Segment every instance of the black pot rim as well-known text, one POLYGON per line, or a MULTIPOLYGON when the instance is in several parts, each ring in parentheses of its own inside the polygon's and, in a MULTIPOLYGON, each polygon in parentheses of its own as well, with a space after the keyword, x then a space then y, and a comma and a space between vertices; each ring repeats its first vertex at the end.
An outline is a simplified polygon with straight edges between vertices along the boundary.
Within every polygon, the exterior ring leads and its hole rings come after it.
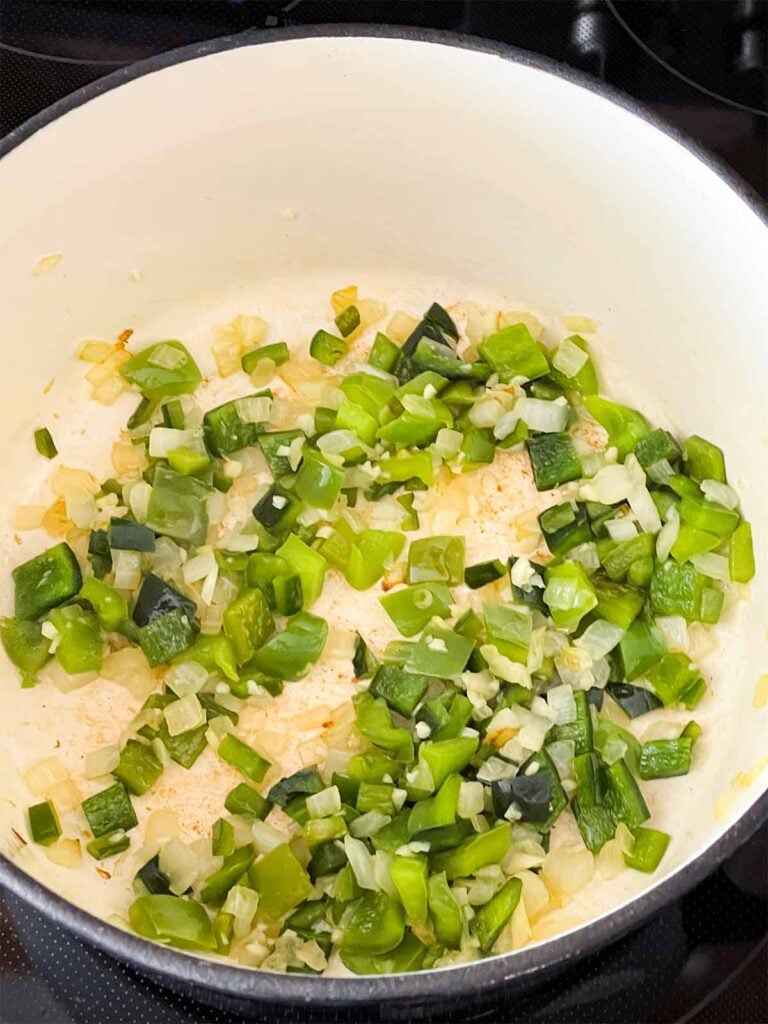
MULTIPOLYGON (((341 1007, 368 1003, 428 1000, 439 992, 441 999, 487 994, 491 990, 571 962, 616 940, 685 893, 714 870, 768 820, 768 791, 763 791, 723 835, 657 885, 627 903, 563 935, 531 947, 462 965, 411 974, 341 978, 275 974, 190 955, 147 941, 91 915, 46 887, 0 854, 0 884, 82 940, 142 971, 187 987, 209 990, 256 1002, 341 1007)), ((127 66, 83 87, 41 111, 0 140, 0 158, 58 118, 94 98, 142 76, 186 61, 236 48, 306 38, 367 37, 424 42, 480 52, 544 71, 603 97, 662 132, 691 153, 729 186, 768 228, 768 217, 760 197, 743 179, 691 139, 628 96, 568 66, 505 44, 449 32, 410 27, 343 24, 255 30, 185 46, 127 66)))

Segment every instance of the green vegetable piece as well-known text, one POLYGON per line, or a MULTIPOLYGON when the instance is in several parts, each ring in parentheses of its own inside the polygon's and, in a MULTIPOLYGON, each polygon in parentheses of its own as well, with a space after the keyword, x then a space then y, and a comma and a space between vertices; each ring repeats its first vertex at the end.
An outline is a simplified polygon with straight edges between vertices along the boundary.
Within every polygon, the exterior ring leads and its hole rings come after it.
POLYGON ((392 862, 390 870, 392 881, 395 887, 408 919, 415 922, 422 923, 426 922, 428 911, 428 893, 427 884, 428 870, 426 857, 415 855, 395 856, 392 862))
POLYGON ((623 678, 629 682, 643 676, 660 661, 666 652, 666 648, 661 633, 654 625, 635 619, 627 629, 620 641, 618 650, 623 672, 623 678))
POLYGON ((384 380, 369 373, 359 372, 348 375, 342 380, 340 385, 341 389, 350 401, 361 406, 372 416, 378 420, 379 416, 383 409, 389 405, 395 393, 395 387, 388 380, 384 380))
MULTIPOLYGON (((408 822, 408 831, 410 835, 416 835, 427 831, 431 829, 453 824, 456 819, 456 812, 460 787, 462 780, 460 774, 454 774, 447 777, 433 797, 418 801, 410 811, 408 822)), ((445 741, 451 743, 456 741, 445 741)))
POLYGON ((124 832, 118 829, 118 831, 93 839, 86 844, 87 851, 94 859, 101 860, 119 854, 129 848, 130 844, 130 837, 124 832))
MULTIPOLYGON (((583 395, 595 395, 598 390, 598 379, 595 367, 590 355, 588 343, 577 333, 563 340, 557 351, 561 350, 566 343, 577 347, 587 354, 588 358, 579 370, 573 376, 567 376, 553 365, 550 370, 550 376, 563 389, 576 391, 583 395)), ((555 352, 553 359, 557 358, 555 352)))
POLYGON ((352 779, 359 784, 363 782, 382 782, 386 775, 392 776, 397 773, 398 767, 396 759, 380 750, 372 750, 363 754, 353 756, 348 763, 347 772, 352 779))
POLYGON ((698 435, 692 435, 683 442, 683 455, 689 475, 692 479, 700 483, 704 480, 712 480, 722 483, 726 483, 726 476, 724 456, 721 449, 698 435))
POLYGON ((522 664, 526 663, 532 632, 532 617, 529 611, 521 611, 505 605, 489 604, 484 607, 484 618, 487 641, 498 649, 504 656, 522 664))
POLYGON ((139 643, 151 666, 154 667, 170 661, 191 646, 194 639, 194 630, 185 613, 180 608, 153 619, 154 620, 139 629, 139 643))
POLYGON ((93 573, 97 578, 102 579, 112 570, 112 557, 108 542, 107 532, 103 530, 93 530, 90 535, 88 551, 93 573))
POLYGON ((129 550, 151 552, 155 550, 155 535, 153 531, 144 525, 127 520, 113 518, 110 522, 107 535, 110 550, 129 550))
POLYGON ((518 878, 512 878, 492 897, 490 901, 479 909, 470 923, 470 931, 479 940, 481 952, 485 954, 489 953, 515 910, 520 900, 522 892, 522 881, 518 878))
POLYGON ((79 597, 89 603, 95 611, 102 628, 107 631, 115 631, 128 617, 128 606, 125 597, 113 587, 94 577, 87 577, 83 584, 79 597))
POLYGON ((124 364, 120 372, 124 379, 137 386, 147 398, 157 401, 165 397, 193 393, 201 381, 202 375, 194 359, 183 344, 174 340, 157 343, 141 351, 124 364))
POLYGON ((432 866, 438 871, 444 870, 449 880, 473 875, 481 868, 487 865, 501 863, 511 844, 511 830, 508 823, 502 823, 487 831, 473 835, 454 848, 435 855, 431 860, 432 866))
POLYGON ((213 855, 218 856, 226 857, 234 853, 235 845, 234 827, 230 822, 223 818, 219 818, 214 824, 212 828, 211 846, 213 855))
MULTIPOLYGON (((670 465, 676 464, 681 456, 681 450, 673 436, 666 430, 658 428, 653 430, 635 444, 634 453, 644 470, 654 479, 654 473, 653 466, 665 459, 670 465)), ((662 484, 664 479, 660 478, 654 481, 662 484)))
POLYGON ((752 529, 750 523, 743 520, 731 536, 729 551, 729 569, 731 581, 741 583, 748 583, 755 575, 755 562, 752 537, 752 529))
POLYGON ((212 923, 212 927, 214 934, 216 945, 216 950, 220 955, 225 956, 229 954, 231 947, 231 941, 234 928, 234 915, 220 910, 216 915, 212 923))
POLYGON ((498 375, 503 382, 508 382, 514 377, 524 377, 532 380, 547 374, 550 368, 546 357, 526 326, 523 323, 507 327, 485 339, 479 346, 479 353, 498 375))
POLYGON ((354 674, 357 679, 371 678, 377 672, 379 665, 377 660, 368 647, 365 641, 361 635, 357 632, 355 643, 355 650, 352 658, 354 674))
POLYGON ((163 766, 150 746, 133 739, 129 739, 121 751, 118 765, 113 771, 113 775, 121 782, 130 793, 136 795, 141 795, 147 792, 159 778, 163 771, 163 766))
POLYGON ((185 420, 183 408, 181 401, 176 398, 163 404, 161 410, 163 420, 163 424, 167 427, 175 429, 184 429, 185 425, 185 420))
POLYGON ((378 420, 372 416, 361 406, 346 399, 340 406, 336 414, 335 429, 350 430, 366 444, 370 446, 374 444, 379 426, 378 420))
POLYGON ((170 894, 169 881, 167 877, 159 868, 159 856, 157 853, 139 869, 136 874, 135 879, 139 881, 148 894, 170 894))
POLYGON ((650 426, 642 414, 631 408, 610 401, 598 395, 585 397, 585 404, 588 411, 592 416, 607 432, 610 445, 617 448, 619 458, 623 459, 650 430, 650 426))
POLYGON ((266 854, 253 864, 249 871, 250 882, 259 893, 259 910, 275 920, 279 919, 309 896, 313 889, 311 879, 296 857, 289 844, 282 844, 266 854))
POLYGON ((615 545, 611 541, 609 550, 602 549, 603 541, 598 542, 598 549, 603 570, 611 579, 618 580, 625 578, 631 565, 638 559, 655 555, 655 538, 653 534, 644 533, 615 545))
POLYGON ((184 476, 159 464, 156 470, 148 508, 146 525, 157 533, 194 545, 205 544, 208 528, 207 499, 211 490, 195 478, 184 476))
POLYGON ((419 761, 426 763, 429 768, 433 781, 435 789, 440 788, 450 775, 460 773, 470 762, 478 749, 478 737, 459 737, 438 741, 423 742, 419 747, 419 761))
POLYGON ((363 736, 375 745, 391 752, 398 761, 409 761, 413 759, 413 740, 407 730, 393 726, 389 709, 383 699, 374 697, 366 691, 356 694, 352 699, 358 727, 363 736))
POLYGON ((66 672, 73 675, 81 673, 98 671, 101 667, 103 651, 103 641, 97 618, 95 614, 76 605, 70 605, 50 610, 49 620, 58 633, 58 641, 55 652, 55 658, 66 672))
POLYGON ((687 774, 690 769, 692 746, 692 739, 682 736, 677 739, 655 740, 644 743, 641 748, 639 764, 639 774, 642 779, 652 779, 673 777, 687 774))
POLYGON ((234 682, 240 679, 232 645, 229 639, 223 635, 210 636, 205 634, 197 637, 193 644, 174 659, 174 663, 189 662, 195 662, 200 664, 210 672, 220 671, 229 680, 234 682))
POLYGON ((337 315, 334 320, 336 326, 343 338, 347 338, 361 324, 359 309, 354 305, 350 305, 337 315))
POLYGON ((608 787, 606 802, 617 821, 622 821, 631 829, 645 821, 650 817, 650 812, 639 788, 623 757, 607 767, 606 776, 608 787))
POLYGON ((34 435, 35 446, 39 454, 48 459, 54 459, 58 454, 58 450, 48 429, 44 427, 35 430, 34 435))
POLYGON ((82 807, 94 837, 98 838, 116 831, 128 831, 138 823, 130 798, 124 785, 119 781, 111 786, 93 795, 82 802, 82 807))
POLYGON ((177 610, 182 611, 191 622, 194 618, 197 610, 195 602, 171 586, 154 574, 150 573, 144 578, 133 611, 133 619, 137 625, 144 626, 169 612, 177 610))
POLYGON ((233 885, 237 884, 253 863, 254 857, 254 848, 249 844, 235 849, 231 854, 225 857, 222 867, 208 877, 200 894, 201 902, 217 906, 222 904, 233 885))
POLYGON ((422 699, 428 687, 428 678, 405 672, 396 665, 382 665, 377 670, 373 678, 369 689, 374 696, 383 698, 391 709, 406 717, 411 717, 416 707, 422 699))
POLYGON ((301 430, 283 430, 285 431, 267 432, 258 435, 257 442, 263 453, 271 471, 276 480, 293 472, 289 456, 284 449, 290 449, 291 444, 298 439, 306 437, 301 430))
POLYGON ((635 840, 632 851, 624 854, 624 860, 628 867, 648 873, 655 871, 662 859, 669 844, 670 838, 668 834, 658 830, 641 827, 637 827, 632 830, 635 840))
POLYGON ((312 766, 301 770, 281 780, 272 786, 268 795, 269 800, 281 807, 285 808, 292 798, 299 796, 305 796, 317 793, 325 788, 325 784, 316 767, 312 766))
MULTIPOLYGON (((482 381, 487 380, 491 373, 491 368, 486 362, 465 362, 458 358, 451 346, 423 337, 417 344, 411 358, 412 369, 410 373, 421 371, 431 371, 437 373, 450 380, 473 380, 482 381)), ((400 377, 399 362, 394 370, 400 377)))
POLYGON ((214 952, 218 949, 213 927, 204 907, 192 900, 170 895, 153 894, 138 897, 129 907, 129 921, 134 931, 145 938, 185 950, 214 952))
POLYGON ((393 565, 399 556, 405 544, 405 538, 398 532, 366 529, 359 533, 350 551, 345 573, 347 581, 357 590, 366 590, 384 575, 385 571, 393 565))
POLYGON ((463 470, 467 471, 479 465, 492 464, 495 458, 496 450, 496 443, 491 428, 472 428, 466 431, 461 446, 461 453, 464 457, 463 470))
POLYGON ((647 672, 646 676, 655 693, 668 707, 682 703, 689 708, 691 699, 697 693, 699 681, 701 677, 699 671, 686 655, 677 650, 665 655, 654 667, 647 672))
POLYGON ((326 366, 334 366, 348 351, 349 345, 344 339, 336 336, 327 331, 321 329, 316 332, 311 341, 309 350, 312 357, 326 366))
POLYGON ((271 392, 267 389, 223 404, 205 413, 203 420, 203 430, 205 445, 212 455, 222 457, 256 444, 260 435, 264 432, 263 423, 252 421, 240 414, 248 408, 248 402, 255 398, 271 397, 271 392))
POLYGON ((311 507, 321 509, 331 509, 339 496, 344 480, 344 470, 325 461, 319 452, 309 451, 305 454, 295 482, 295 491, 304 502, 311 507))
POLYGON ((285 342, 278 342, 251 349, 242 356, 241 365, 244 372, 249 375, 255 371, 260 361, 269 359, 277 366, 283 365, 290 360, 290 352, 288 346, 285 342))
POLYGON ((607 842, 614 838, 616 823, 612 813, 608 807, 599 803, 583 804, 580 795, 573 800, 571 807, 586 847, 593 853, 597 853, 607 842))
POLYGON ((539 524, 552 554, 556 556, 562 556, 572 548, 592 540, 592 528, 583 504, 575 505, 569 501, 547 509, 539 515, 539 524))
POLYGON ((221 741, 218 748, 218 753, 222 760, 234 767, 253 782, 261 782, 271 763, 260 755, 252 748, 232 734, 228 732, 221 741))
POLYGON ((464 583, 471 589, 478 589, 503 577, 508 570, 506 565, 497 559, 480 563, 467 567, 464 572, 464 583))
POLYGON ((633 685, 629 683, 609 683, 606 688, 609 694, 630 718, 635 718, 661 707, 662 703, 654 693, 643 687, 633 685))
POLYGON ((302 826, 303 837, 310 850, 321 845, 326 845, 336 840, 342 839, 347 833, 347 823, 340 814, 328 817, 307 820, 302 826))
POLYGON ((81 588, 82 576, 76 557, 68 544, 62 542, 16 567, 12 572, 15 588, 15 614, 18 619, 25 620, 37 619, 51 609, 75 596, 81 588))
POLYGON ((383 892, 366 892, 360 900, 348 921, 341 940, 341 954, 358 954, 379 956, 389 952, 399 946, 405 936, 405 926, 403 910, 397 900, 383 892))
POLYGON ((392 371, 400 355, 400 347, 382 333, 378 331, 370 352, 368 360, 369 364, 386 372, 392 371))
POLYGON ((380 602, 402 635, 408 637, 412 636, 424 629, 435 616, 443 618, 450 614, 452 595, 448 587, 440 583, 427 583, 404 587, 391 591, 380 598, 380 602))
POLYGON ((627 572, 627 581, 636 587, 647 588, 654 572, 654 561, 652 556, 646 556, 631 563, 627 572))
POLYGON ((336 422, 337 412, 333 409, 321 407, 316 407, 314 415, 314 422, 315 434, 320 436, 329 432, 336 428, 336 422))
POLYGON ((679 564, 687 561, 697 554, 708 552, 720 546, 722 542, 722 538, 715 534, 694 528, 685 523, 681 523, 679 528, 678 535, 671 549, 672 556, 679 564))
POLYGON ((577 456, 570 433, 541 433, 528 438, 525 442, 532 468, 537 489, 542 492, 583 476, 583 469, 581 463, 577 456))
POLYGON ((418 642, 411 644, 404 665, 405 670, 416 674, 429 675, 444 679, 456 678, 463 672, 475 647, 474 641, 449 630, 430 625, 424 632, 418 642))
POLYGON ((188 446, 181 446, 170 451, 167 457, 170 468, 184 476, 189 476, 198 473, 210 464, 210 458, 206 453, 198 451, 188 446))
POLYGON ((34 679, 37 673, 47 662, 50 656, 49 651, 51 641, 43 635, 41 623, 33 621, 26 621, 13 618, 0 619, 0 638, 9 660, 20 669, 25 678, 34 679))
POLYGON ((393 800, 394 786, 388 783, 379 783, 361 782, 357 788, 357 793, 353 802, 356 810, 362 814, 371 811, 377 811, 384 814, 394 815, 395 811, 393 800))
POLYGON ((597 616, 626 630, 632 625, 644 607, 646 598, 644 593, 628 584, 601 578, 597 575, 592 577, 592 582, 597 600, 595 611, 597 616))
POLYGON ((274 633, 256 653, 250 664, 255 669, 275 678, 287 681, 293 681, 303 678, 321 655, 328 636, 328 627, 325 620, 308 612, 302 611, 289 621, 283 632, 274 633))
POLYGON ((417 479, 427 486, 432 486, 434 482, 434 470, 431 453, 426 451, 408 453, 400 452, 395 457, 381 461, 378 465, 380 470, 379 483, 383 485, 394 482, 406 482, 417 479))
POLYGON ((238 598, 224 611, 223 622, 224 631, 231 643, 237 663, 241 665, 251 660, 259 649, 274 631, 274 621, 270 612, 266 597, 261 589, 249 589, 238 598))
POLYGON ((411 542, 408 557, 408 583, 413 584, 432 582, 442 582, 452 585, 462 583, 464 576, 464 556, 465 542, 462 536, 432 536, 411 542))
POLYGON ((301 578, 297 573, 290 575, 281 575, 274 578, 273 585, 276 609, 281 614, 290 616, 297 613, 301 610, 303 603, 302 583, 301 578))
POLYGON ((429 877, 427 884, 428 892, 428 903, 434 926, 436 938, 442 944, 451 948, 459 948, 463 931, 464 921, 461 907, 455 897, 447 881, 446 873, 442 871, 429 877))
POLYGON ((703 595, 707 582, 706 577, 699 573, 692 564, 678 565, 672 561, 668 560, 656 568, 650 584, 650 594, 651 606, 654 614, 662 616, 681 615, 688 621, 701 620, 703 595))
POLYGON ((592 748, 593 742, 593 732, 592 721, 586 692, 578 690, 573 693, 576 709, 576 718, 571 722, 554 726, 549 742, 573 740, 575 745, 575 755, 587 754, 592 748))
POLYGON ((62 832, 57 812, 53 803, 49 799, 28 808, 28 815, 30 834, 33 841, 41 845, 50 845, 60 837, 62 832))
POLYGON ((597 597, 594 589, 581 564, 573 561, 567 561, 557 565, 549 566, 546 571, 546 587, 542 598, 548 607, 555 626, 561 629, 573 630, 577 627, 583 617, 597 606, 597 597))

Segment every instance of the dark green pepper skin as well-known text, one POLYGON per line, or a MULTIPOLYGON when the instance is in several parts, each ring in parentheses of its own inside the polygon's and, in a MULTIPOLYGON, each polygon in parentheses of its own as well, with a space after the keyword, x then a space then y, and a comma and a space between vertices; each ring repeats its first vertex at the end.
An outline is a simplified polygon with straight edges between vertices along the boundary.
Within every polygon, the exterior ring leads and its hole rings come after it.
POLYGON ((60 543, 16 567, 12 573, 15 586, 15 613, 17 618, 24 620, 37 619, 50 610, 75 596, 82 586, 82 574, 74 553, 67 543, 60 543))

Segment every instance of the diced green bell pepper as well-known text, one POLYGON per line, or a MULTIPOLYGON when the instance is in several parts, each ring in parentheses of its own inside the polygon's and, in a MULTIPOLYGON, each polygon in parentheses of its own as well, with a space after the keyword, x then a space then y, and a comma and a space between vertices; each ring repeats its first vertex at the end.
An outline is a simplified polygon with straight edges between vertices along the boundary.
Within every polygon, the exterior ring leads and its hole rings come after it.
POLYGON ((405 926, 403 910, 399 902, 394 898, 383 892, 365 892, 349 918, 341 940, 341 954, 359 954, 380 956, 396 948, 403 940, 405 933, 405 926))
POLYGON ((163 765, 157 757, 151 746, 130 738, 120 753, 119 763, 113 771, 113 775, 121 782, 130 793, 136 795, 141 795, 147 792, 159 778, 163 771, 163 765))
POLYGON ((158 464, 155 474, 147 515, 147 525, 157 533, 194 545, 204 545, 208 529, 208 515, 207 500, 211 490, 195 478, 186 476, 158 464))
POLYGON ((66 672, 73 675, 81 673, 98 671, 101 667, 103 652, 103 642, 98 620, 95 614, 76 605, 53 608, 49 614, 49 620, 59 634, 55 654, 55 658, 66 672))
POLYGON ((380 598, 380 602, 402 635, 408 637, 412 636, 424 629, 434 616, 441 617, 449 616, 453 598, 450 590, 442 583, 426 583, 407 586, 391 591, 380 598))
POLYGON ((398 666, 385 664, 378 667, 372 680, 369 689, 374 696, 383 698, 391 709, 406 717, 411 717, 426 692, 429 681, 427 677, 412 674, 404 671, 398 666))
POLYGON ((690 769, 692 746, 691 738, 682 736, 676 739, 662 739, 647 742, 642 744, 639 763, 639 774, 642 779, 652 779, 673 777, 687 774, 690 769))
POLYGON ((328 510, 332 508, 338 497, 344 481, 344 470, 325 461, 320 453, 313 451, 306 451, 295 481, 295 492, 309 507, 328 510))
POLYGON ((355 711, 358 728, 364 737, 377 746, 389 751, 400 761, 409 761, 413 759, 413 741, 411 735, 404 729, 395 727, 392 723, 390 712, 385 701, 380 698, 375 698, 367 691, 356 694, 352 700, 355 711))
POLYGON ((486 338, 479 346, 480 355, 499 376, 502 381, 507 382, 517 376, 534 379, 549 373, 549 364, 542 350, 531 334, 527 326, 521 323, 507 327, 486 338))
POLYGON ((433 922, 437 940, 450 948, 458 948, 460 944, 464 925, 464 920, 461 907, 455 897, 447 881, 446 873, 442 871, 429 877, 427 885, 428 889, 428 901, 429 909, 433 922))
POLYGON ((729 568, 731 581, 741 583, 748 583, 755 575, 755 561, 752 538, 752 531, 750 523, 743 520, 731 536, 729 551, 729 568))
POLYGON ((31 838, 36 843, 47 846, 52 844, 61 836, 62 832, 56 808, 49 799, 28 808, 28 819, 31 838))
POLYGON ((387 569, 393 566, 403 549, 406 540, 402 534, 392 531, 366 529, 360 532, 350 550, 345 570, 345 577, 352 587, 358 590, 366 590, 382 577, 387 569))
POLYGON ((208 877, 200 893, 201 902, 217 906, 223 903, 229 890, 238 882, 248 870, 253 862, 255 854, 252 845, 248 844, 235 849, 230 855, 226 856, 221 867, 208 877))
POLYGON ((164 397, 191 394, 201 382, 202 375, 194 359, 184 345, 178 341, 170 340, 152 345, 133 356, 120 370, 122 377, 135 385, 150 399, 158 401, 164 397))
POLYGON ((155 667, 171 660, 191 646, 195 637, 194 630, 185 612, 180 609, 176 609, 153 620, 139 629, 139 643, 151 666, 155 667))
POLYGON ((692 479, 698 482, 709 479, 722 483, 726 482, 725 460, 721 449, 698 435, 692 435, 683 442, 683 453, 688 473, 692 479))
POLYGON ((619 458, 623 459, 650 430, 648 422, 642 414, 633 409, 610 401, 598 395, 585 397, 585 404, 588 411, 592 416, 607 432, 610 445, 617 448, 619 458))
POLYGON ((236 768, 244 775, 255 783, 261 782, 270 766, 269 762, 244 742, 231 733, 227 733, 220 742, 218 748, 219 757, 227 763, 236 768))
POLYGON ((137 824, 137 819, 129 796, 124 785, 120 781, 93 795, 82 802, 82 808, 95 839, 116 831, 128 831, 137 824))
POLYGON ((80 568, 74 553, 68 544, 62 542, 16 567, 12 572, 15 588, 15 614, 18 619, 27 620, 37 619, 51 609, 75 596, 82 586, 82 577, 80 568))
POLYGON ((190 899, 169 895, 153 894, 138 897, 129 907, 129 921, 134 931, 145 938, 186 950, 214 952, 218 949, 211 921, 203 906, 190 899))
POLYGON ((410 546, 408 556, 408 583, 413 584, 432 582, 443 582, 449 585, 460 584, 464 579, 464 558, 465 542, 462 536, 432 536, 413 541, 410 546))
POLYGON ((537 489, 542 492, 583 476, 583 469, 580 461, 577 456, 571 435, 567 433, 542 433, 528 438, 525 443, 529 456, 537 489))
POLYGON ((508 880, 500 890, 483 906, 477 911, 470 924, 470 931, 479 940, 481 952, 485 954, 489 953, 515 910, 520 900, 522 892, 522 881, 518 878, 513 878, 508 880))
POLYGON ((26 679, 34 680, 37 673, 47 662, 50 656, 49 650, 51 641, 43 635, 41 624, 35 621, 27 621, 14 618, 0 619, 0 638, 9 660, 20 669, 26 679))
POLYGON ((309 896, 313 888, 310 877, 298 860, 288 844, 282 844, 267 853, 253 864, 249 871, 249 880, 259 894, 259 910, 276 921, 309 896))
POLYGON ((635 840, 631 852, 624 854, 624 860, 628 867, 648 873, 655 871, 662 859, 670 842, 670 836, 666 833, 651 828, 637 827, 632 830, 635 840))
POLYGON ((426 922, 428 911, 428 892, 427 885, 428 869, 426 857, 421 855, 410 855, 408 856, 395 856, 392 862, 390 870, 392 879, 408 919, 415 922, 422 923, 426 922))
POLYGON ((274 621, 270 612, 266 598, 262 590, 255 588, 246 591, 229 606, 224 613, 223 620, 224 631, 231 643, 237 663, 241 665, 250 661, 274 631, 274 621))
POLYGON ((576 628, 583 617, 597 606, 598 600, 594 589, 581 564, 573 561, 567 561, 557 565, 549 566, 546 571, 546 587, 544 591, 543 600, 547 605, 554 623, 558 628, 572 630, 576 628))
POLYGON ((97 614, 100 625, 107 631, 116 630, 128 617, 128 606, 125 597, 113 587, 94 577, 88 577, 84 582, 80 592, 80 598, 88 602, 97 614))
POLYGON ((289 620, 284 630, 272 635, 256 653, 249 664, 266 675, 287 681, 293 681, 303 678, 321 655, 328 636, 328 626, 325 620, 308 612, 302 611, 289 620))
POLYGON ((432 867, 438 871, 445 871, 448 880, 473 875, 481 868, 490 864, 500 864, 511 845, 511 830, 508 823, 501 823, 487 831, 473 835, 454 848, 435 855, 431 860, 432 867))

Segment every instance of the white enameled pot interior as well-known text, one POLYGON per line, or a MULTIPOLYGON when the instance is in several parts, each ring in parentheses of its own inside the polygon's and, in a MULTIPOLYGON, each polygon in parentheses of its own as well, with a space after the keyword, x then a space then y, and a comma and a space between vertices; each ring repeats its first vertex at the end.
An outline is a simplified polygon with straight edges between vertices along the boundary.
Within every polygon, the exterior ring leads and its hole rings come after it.
MULTIPOLYGON (((418 315, 430 300, 472 299, 553 318, 582 313, 602 323, 594 342, 607 391, 681 433, 700 432, 725 448, 730 475, 755 526, 758 567, 749 602, 735 604, 722 623, 719 646, 702 661, 712 691, 695 715, 706 728, 692 773, 686 778, 648 784, 654 824, 674 833, 669 853, 653 880, 629 871, 611 883, 594 882, 562 915, 564 930, 630 900, 701 853, 747 809, 766 785, 766 710, 752 707, 757 679, 766 670, 768 462, 765 392, 768 381, 768 230, 748 205, 700 160, 649 123, 593 92, 542 70, 473 50, 400 39, 308 38, 232 49, 145 75, 70 111, 17 147, 0 164, 2 395, 0 425, 2 611, 10 607, 9 569, 44 543, 42 535, 14 535, 14 506, 37 493, 48 466, 34 456, 32 430, 52 423, 68 462, 105 470, 112 433, 131 411, 130 396, 110 410, 87 402, 88 389, 73 355, 83 338, 112 338, 129 326, 138 345, 167 336, 185 340, 210 372, 212 328, 239 312, 256 313, 306 332, 333 289, 354 280, 363 292, 418 315), (43 277, 32 272, 39 258, 61 252, 60 264, 43 277)), ((29 845, 21 852, 10 828, 24 834, 24 809, 30 801, 19 774, 32 759, 54 752, 57 724, 39 694, 32 698, 3 658, 0 754, 0 850, 87 909, 109 911, 109 901, 91 862, 73 876, 29 845)))

